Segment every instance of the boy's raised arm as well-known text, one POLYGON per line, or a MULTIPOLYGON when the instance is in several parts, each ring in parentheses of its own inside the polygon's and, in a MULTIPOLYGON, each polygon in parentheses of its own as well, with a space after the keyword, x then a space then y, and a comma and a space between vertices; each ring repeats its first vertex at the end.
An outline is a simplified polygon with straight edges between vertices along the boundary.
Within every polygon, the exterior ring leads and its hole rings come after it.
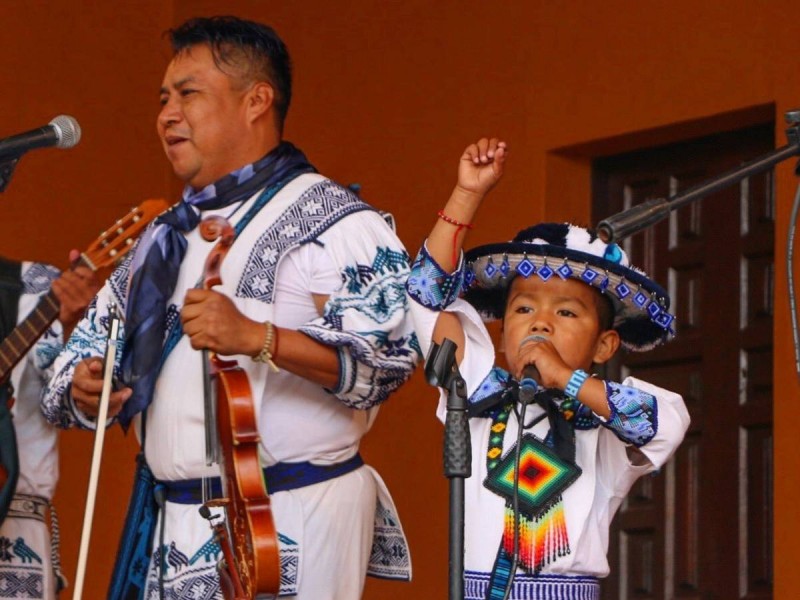
POLYGON ((459 161, 457 184, 435 224, 427 241, 427 250, 444 271, 451 272, 457 267, 458 258, 468 230, 472 225, 473 219, 486 194, 502 177, 505 161, 508 151, 505 143, 497 138, 483 138, 466 148, 459 161))
MULTIPOLYGON (((453 273, 458 266, 459 258, 467 232, 471 227, 476 213, 485 196, 503 175, 504 165, 508 150, 506 144, 497 138, 483 138, 465 148, 459 162, 458 180, 445 207, 438 212, 438 218, 426 242, 426 248, 429 255, 445 273, 453 273)), ((432 336, 433 341, 440 344, 446 337, 457 345, 456 359, 460 364, 463 359, 465 338, 459 317, 452 313, 443 311, 439 314, 432 336)))

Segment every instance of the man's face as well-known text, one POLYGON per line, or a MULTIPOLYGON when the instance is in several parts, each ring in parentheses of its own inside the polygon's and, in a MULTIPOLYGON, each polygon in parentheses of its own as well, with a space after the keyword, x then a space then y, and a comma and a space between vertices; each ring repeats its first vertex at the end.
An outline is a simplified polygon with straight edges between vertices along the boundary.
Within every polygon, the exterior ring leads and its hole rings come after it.
POLYGON ((238 168, 255 160, 249 151, 252 133, 249 129, 246 109, 247 89, 215 65, 210 48, 205 45, 197 45, 175 56, 167 68, 160 93, 162 107, 157 120, 157 130, 166 154, 177 176, 196 190, 200 189, 238 168))
POLYGON ((597 304, 596 292, 587 285, 571 279, 564 280, 553 276, 547 283, 536 276, 528 278, 517 276, 512 282, 507 301, 503 325, 503 346, 511 373, 516 372, 520 345, 525 338, 532 335, 540 335, 549 339, 566 364, 573 369, 588 369, 597 359, 598 343, 601 332, 597 304))

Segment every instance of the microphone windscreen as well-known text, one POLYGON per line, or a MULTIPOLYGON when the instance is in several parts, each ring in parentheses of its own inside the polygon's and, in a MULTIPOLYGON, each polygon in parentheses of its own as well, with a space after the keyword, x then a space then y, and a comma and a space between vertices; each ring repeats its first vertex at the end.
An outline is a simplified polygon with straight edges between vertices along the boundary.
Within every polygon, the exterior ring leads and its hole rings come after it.
POLYGON ((51 120, 49 124, 55 129, 58 139, 58 141, 55 146, 62 149, 71 148, 78 144, 81 138, 81 128, 77 121, 74 117, 67 115, 60 115, 51 120))

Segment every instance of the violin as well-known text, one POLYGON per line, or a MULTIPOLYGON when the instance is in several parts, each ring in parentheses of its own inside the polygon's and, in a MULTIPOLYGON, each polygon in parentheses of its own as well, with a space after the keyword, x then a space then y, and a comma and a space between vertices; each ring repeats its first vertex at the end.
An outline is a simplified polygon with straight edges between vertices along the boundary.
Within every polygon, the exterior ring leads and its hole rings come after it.
MULTIPOLYGON (((221 587, 225 600, 253 600, 257 594, 270 594, 277 597, 280 585, 280 566, 278 540, 259 457, 260 436, 258 430, 251 387, 246 373, 235 360, 224 361, 209 351, 205 367, 210 375, 216 398, 216 422, 225 498, 207 501, 200 512, 210 521, 223 555, 218 567, 221 587), (224 522, 214 521, 209 507, 223 507, 226 518, 224 522)), ((212 216, 204 219, 199 226, 202 237, 208 241, 218 240, 205 262, 203 288, 208 289, 221 283, 220 270, 222 262, 235 238, 233 227, 222 217, 212 216)))

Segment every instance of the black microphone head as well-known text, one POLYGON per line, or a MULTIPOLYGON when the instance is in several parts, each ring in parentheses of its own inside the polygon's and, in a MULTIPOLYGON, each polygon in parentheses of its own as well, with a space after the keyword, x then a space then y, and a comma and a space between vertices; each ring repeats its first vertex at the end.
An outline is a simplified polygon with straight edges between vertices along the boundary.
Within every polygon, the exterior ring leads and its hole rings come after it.
POLYGON ((54 147, 65 149, 71 148, 78 144, 81 138, 81 129, 77 121, 74 117, 66 115, 59 115, 50 121, 49 125, 51 125, 56 133, 58 140, 54 147))
MULTIPOLYGON (((520 383, 520 388, 519 397, 521 402, 526 403, 531 402, 541 380, 541 376, 536 366, 532 364, 528 364, 523 369, 523 374, 520 383)), ((536 342, 547 341, 547 337, 540 334, 532 334, 524 338, 520 344, 520 348, 530 342, 536 342)))

